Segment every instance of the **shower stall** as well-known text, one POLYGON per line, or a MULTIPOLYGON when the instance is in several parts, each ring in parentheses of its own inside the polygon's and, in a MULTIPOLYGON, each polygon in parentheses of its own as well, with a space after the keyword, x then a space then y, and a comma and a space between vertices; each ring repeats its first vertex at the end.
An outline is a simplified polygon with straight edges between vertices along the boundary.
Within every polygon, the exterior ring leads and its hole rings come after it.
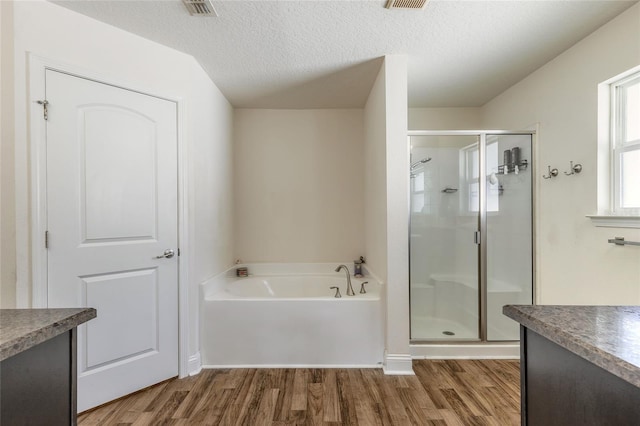
POLYGON ((408 136, 411 150, 410 181, 410 285, 411 339, 413 344, 471 343, 519 341, 519 325, 502 315, 502 307, 507 304, 531 304, 533 299, 534 266, 533 249, 532 132, 449 132, 411 131, 408 136))

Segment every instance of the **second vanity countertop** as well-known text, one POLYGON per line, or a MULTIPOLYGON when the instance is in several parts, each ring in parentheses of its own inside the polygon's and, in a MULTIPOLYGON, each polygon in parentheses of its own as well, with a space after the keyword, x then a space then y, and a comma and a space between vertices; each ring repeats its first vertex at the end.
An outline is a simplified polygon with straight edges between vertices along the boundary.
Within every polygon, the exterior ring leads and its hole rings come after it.
POLYGON ((96 310, 92 308, 69 308, 67 309, 0 309, 0 361, 4 360, 65 332, 79 325, 96 317, 96 310))
POLYGON ((640 306, 564 306, 544 305, 540 306, 522 305, 507 305, 502 309, 505 315, 517 321, 527 328, 611 373, 640 388, 640 306))

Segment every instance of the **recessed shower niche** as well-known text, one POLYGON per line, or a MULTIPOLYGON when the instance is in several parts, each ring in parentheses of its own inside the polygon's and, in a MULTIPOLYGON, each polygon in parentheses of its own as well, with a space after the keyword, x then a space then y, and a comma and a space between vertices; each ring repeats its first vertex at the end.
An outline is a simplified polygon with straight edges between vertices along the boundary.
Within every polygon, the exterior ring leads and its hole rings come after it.
POLYGON ((528 132, 504 133, 411 131, 408 138, 411 147, 410 184, 410 297, 412 342, 466 342, 511 341, 520 339, 518 325, 501 314, 504 304, 531 304, 533 299, 532 147, 533 135, 528 132))

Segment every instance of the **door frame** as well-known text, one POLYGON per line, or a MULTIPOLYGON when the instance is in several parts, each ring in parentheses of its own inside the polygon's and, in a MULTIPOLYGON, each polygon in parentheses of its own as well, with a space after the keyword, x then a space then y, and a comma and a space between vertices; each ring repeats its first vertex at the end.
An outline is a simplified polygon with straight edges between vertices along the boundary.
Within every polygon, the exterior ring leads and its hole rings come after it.
POLYGON ((36 102, 45 98, 45 71, 51 70, 81 78, 173 102, 177 108, 177 119, 178 219, 178 246, 181 250, 178 259, 178 365, 179 377, 189 376, 189 290, 188 285, 189 263, 188 166, 186 119, 187 102, 180 96, 158 93, 155 89, 149 90, 137 83, 125 82, 104 74, 29 53, 28 58, 28 81, 29 125, 30 171, 31 233, 30 244, 32 284, 31 289, 31 308, 46 308, 48 303, 48 260, 45 245, 45 232, 47 228, 47 213, 46 146, 46 127, 43 118, 43 107, 36 102))

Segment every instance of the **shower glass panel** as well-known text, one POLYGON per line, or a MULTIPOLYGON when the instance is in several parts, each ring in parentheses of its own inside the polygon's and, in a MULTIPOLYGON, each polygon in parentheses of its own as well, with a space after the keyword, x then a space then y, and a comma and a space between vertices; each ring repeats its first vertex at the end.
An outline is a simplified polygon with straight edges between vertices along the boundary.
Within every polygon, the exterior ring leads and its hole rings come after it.
POLYGON ((411 146, 410 195, 410 272, 411 338, 415 340, 436 340, 479 341, 480 312, 479 307, 479 246, 476 242, 476 233, 479 229, 480 194, 479 187, 483 181, 480 176, 479 136, 474 135, 451 135, 447 136, 411 136, 409 141, 411 146))
POLYGON ((486 259, 487 294, 486 298, 487 320, 486 336, 488 341, 519 340, 519 325, 503 315, 502 307, 507 304, 532 304, 533 265, 532 240, 532 174, 531 170, 532 136, 528 134, 509 134, 493 135, 489 134, 486 138, 487 207, 486 220, 486 259))
POLYGON ((410 283, 411 339, 415 341, 519 341, 519 326, 501 313, 505 304, 531 304, 533 299, 533 212, 531 159, 533 136, 526 132, 513 133, 424 132, 408 137, 411 148, 410 181, 410 283))

